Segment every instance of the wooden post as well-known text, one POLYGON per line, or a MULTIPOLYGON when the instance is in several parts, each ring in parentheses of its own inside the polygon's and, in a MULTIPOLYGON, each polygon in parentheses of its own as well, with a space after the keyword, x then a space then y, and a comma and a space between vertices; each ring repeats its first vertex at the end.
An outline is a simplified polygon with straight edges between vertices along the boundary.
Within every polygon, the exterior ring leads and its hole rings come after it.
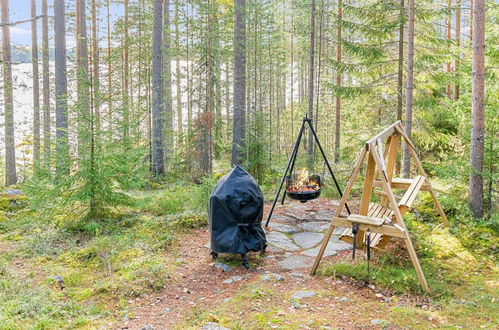
MULTIPOLYGON (((340 216, 342 211, 346 204, 347 199, 349 195, 354 183, 362 164, 366 154, 367 150, 365 147, 363 147, 348 181, 342 197, 335 213, 335 217, 340 216)), ((319 265, 320 261, 329 242, 331 236, 335 228, 332 221, 330 226, 324 237, 322 242, 321 247, 317 256, 311 270, 310 275, 314 275, 319 265)))

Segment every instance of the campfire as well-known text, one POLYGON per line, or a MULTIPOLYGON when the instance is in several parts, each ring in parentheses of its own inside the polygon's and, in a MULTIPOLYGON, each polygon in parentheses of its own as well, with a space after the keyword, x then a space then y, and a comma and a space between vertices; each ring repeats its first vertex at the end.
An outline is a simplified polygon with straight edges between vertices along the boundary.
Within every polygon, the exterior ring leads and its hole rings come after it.
POLYGON ((286 190, 287 194, 290 198, 305 202, 309 200, 314 199, 320 196, 321 190, 321 183, 320 176, 316 174, 309 175, 308 170, 306 169, 302 169, 297 173, 292 175, 287 178, 287 183, 286 190))

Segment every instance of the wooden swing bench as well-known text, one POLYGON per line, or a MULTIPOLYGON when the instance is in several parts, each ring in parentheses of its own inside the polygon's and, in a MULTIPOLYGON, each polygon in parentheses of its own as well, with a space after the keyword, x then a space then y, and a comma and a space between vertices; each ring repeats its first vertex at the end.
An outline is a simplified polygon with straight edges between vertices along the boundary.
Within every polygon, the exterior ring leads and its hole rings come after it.
POLYGON ((358 227, 355 245, 358 250, 364 247, 364 234, 370 234, 370 246, 380 249, 384 248, 390 239, 394 237, 403 239, 421 285, 425 291, 430 291, 407 229, 403 220, 403 216, 411 207, 419 191, 429 191, 431 195, 436 208, 440 215, 444 224, 449 225, 446 215, 438 201, 415 150, 415 146, 406 135, 399 120, 366 142, 354 167, 328 231, 323 239, 322 245, 312 268, 311 275, 315 274, 335 227, 341 227, 346 228, 340 236, 340 240, 353 244, 352 224, 358 227), (397 152, 401 138, 408 144, 410 154, 415 162, 419 175, 412 179, 393 178, 397 152), (366 156, 368 157, 363 189, 358 214, 346 215, 342 214, 354 183, 366 156), (383 189, 378 193, 382 196, 380 204, 370 202, 374 187, 383 189), (393 191, 397 189, 406 189, 398 204, 393 191), (386 140, 386 147, 383 152, 383 140, 386 140), (376 168, 378 172, 378 180, 375 176, 376 168))

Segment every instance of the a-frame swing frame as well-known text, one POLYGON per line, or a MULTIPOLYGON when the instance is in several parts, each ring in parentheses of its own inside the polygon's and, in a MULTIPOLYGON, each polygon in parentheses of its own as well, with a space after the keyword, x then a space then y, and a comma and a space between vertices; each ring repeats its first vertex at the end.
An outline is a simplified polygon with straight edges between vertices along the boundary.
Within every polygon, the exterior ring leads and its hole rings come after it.
POLYGON ((435 206, 445 225, 449 226, 448 220, 433 190, 421 163, 417 155, 415 146, 405 133, 400 121, 397 121, 373 137, 365 143, 355 164, 331 224, 323 239, 322 244, 311 271, 311 275, 315 274, 335 227, 351 228, 354 222, 359 226, 356 243, 358 249, 363 247, 364 232, 381 234, 387 237, 397 237, 403 240, 405 244, 421 285, 425 291, 430 291, 407 229, 403 219, 403 214, 407 211, 419 190, 428 190, 432 197, 435 206), (394 180, 393 176, 398 148, 401 140, 407 143, 409 151, 418 171, 419 176, 412 180, 394 180), (359 210, 358 214, 343 215, 342 214, 355 181, 366 156, 368 158, 359 210), (390 217, 384 216, 379 217, 367 216, 374 185, 382 188, 381 203, 391 208, 390 217), (393 191, 396 188, 407 189, 402 199, 398 204, 393 191), (383 140, 386 140, 386 148, 383 152, 383 140), (380 180, 376 180, 376 168, 380 180))

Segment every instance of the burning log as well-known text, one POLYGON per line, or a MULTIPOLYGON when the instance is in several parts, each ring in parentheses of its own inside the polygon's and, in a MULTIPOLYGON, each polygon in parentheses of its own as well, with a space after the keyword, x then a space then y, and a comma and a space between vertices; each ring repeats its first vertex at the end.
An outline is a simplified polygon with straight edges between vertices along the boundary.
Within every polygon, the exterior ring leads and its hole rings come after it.
POLYGON ((316 174, 310 175, 309 174, 307 169, 302 169, 299 173, 292 175, 287 178, 287 185, 286 190, 287 194, 290 198, 304 202, 319 197, 321 192, 321 181, 320 176, 316 174))

